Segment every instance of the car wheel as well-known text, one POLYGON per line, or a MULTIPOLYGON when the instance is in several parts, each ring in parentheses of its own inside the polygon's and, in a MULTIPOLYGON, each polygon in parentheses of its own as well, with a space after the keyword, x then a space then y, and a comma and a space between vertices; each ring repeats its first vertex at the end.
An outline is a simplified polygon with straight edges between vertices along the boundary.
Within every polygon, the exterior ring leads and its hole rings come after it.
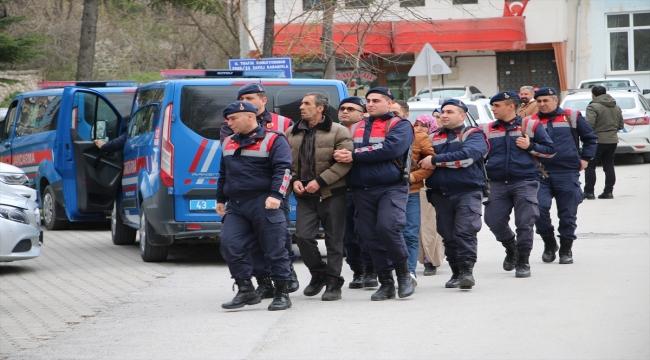
POLYGON ((112 240, 115 245, 130 245, 135 244, 137 232, 137 230, 130 227, 124 224, 121 216, 117 212, 117 201, 115 201, 113 209, 111 216, 111 230, 112 240))
POLYGON ((55 193, 49 184, 45 189, 43 195, 43 220, 44 224, 48 230, 58 230, 67 229, 70 223, 65 213, 57 203, 55 193))
POLYGON ((140 252, 142 260, 146 262, 162 262, 166 260, 168 255, 168 245, 151 245, 148 240, 154 235, 152 229, 147 220, 144 207, 141 207, 139 238, 140 244, 140 252))
POLYGON ((650 152, 646 152, 642 154, 643 158, 643 162, 646 163, 650 163, 650 152))

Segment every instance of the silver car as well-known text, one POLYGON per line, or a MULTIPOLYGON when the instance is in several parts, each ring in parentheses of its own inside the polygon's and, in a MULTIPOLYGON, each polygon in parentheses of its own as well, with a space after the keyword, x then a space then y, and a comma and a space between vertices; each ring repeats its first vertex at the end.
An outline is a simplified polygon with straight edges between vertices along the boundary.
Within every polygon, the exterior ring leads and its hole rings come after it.
POLYGON ((0 190, 0 262, 9 262, 17 260, 22 260, 34 258, 40 256, 43 240, 43 234, 40 228, 41 220, 40 214, 37 203, 22 196, 0 190))

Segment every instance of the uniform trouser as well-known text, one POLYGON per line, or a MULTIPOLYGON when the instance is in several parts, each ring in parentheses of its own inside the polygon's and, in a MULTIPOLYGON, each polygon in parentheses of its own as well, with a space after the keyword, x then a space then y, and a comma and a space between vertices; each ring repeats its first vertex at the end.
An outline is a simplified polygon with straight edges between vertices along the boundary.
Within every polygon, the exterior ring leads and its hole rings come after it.
POLYGON ((550 210, 552 203, 552 199, 555 198, 559 223, 558 231, 561 239, 576 240, 575 235, 578 205, 583 202, 583 194, 578 172, 571 173, 552 173, 549 178, 541 181, 537 196, 539 205, 540 217, 535 223, 538 234, 547 234, 554 233, 554 228, 551 217, 550 210))
POLYGON ((428 200, 426 193, 426 188, 422 188, 420 192, 421 218, 421 225, 419 237, 419 252, 418 261, 423 264, 428 262, 437 267, 441 266, 445 256, 444 251, 445 251, 441 236, 437 231, 436 210, 428 200))
POLYGON ((400 264, 406 262, 409 256, 403 236, 402 230, 406 223, 405 213, 408 194, 408 186, 398 185, 369 188, 355 188, 353 192, 354 196, 354 202, 357 212, 357 223, 361 237, 369 246, 373 264, 378 272, 394 270, 393 264, 400 264))
POLYGON ((498 241, 502 242, 506 242, 514 238, 515 234, 509 226, 510 215, 514 207, 516 232, 516 246, 519 251, 532 251, 534 234, 533 227, 539 216, 539 209, 537 197, 537 193, 539 185, 539 181, 535 180, 523 180, 521 181, 492 181, 490 185, 490 194, 485 204, 485 222, 498 241))
POLYGON ((244 200, 230 199, 226 208, 227 213, 222 221, 223 225, 221 232, 221 253, 228 265, 232 278, 239 279, 250 279, 253 274, 253 265, 248 254, 251 249, 260 249, 265 258, 256 260, 269 265, 270 275, 273 280, 290 280, 290 262, 287 250, 285 246, 286 238, 286 219, 283 213, 283 209, 265 209, 265 201, 269 195, 265 194, 244 200))
POLYGON ((408 268, 411 273, 415 273, 417 265, 417 261, 419 248, 419 235, 421 224, 420 201, 419 191, 416 193, 409 193, 407 202, 406 213, 406 218, 407 222, 402 231, 407 250, 409 254, 408 263, 408 268))
MULTIPOLYGON (((252 247, 249 251, 249 260, 253 265, 253 276, 271 276, 270 266, 263 261, 264 255, 260 247, 252 247)), ((283 210, 286 220, 286 239, 285 243, 291 263, 295 262, 298 256, 293 250, 292 245, 292 236, 288 228, 290 221, 290 199, 287 197, 282 200, 281 210, 283 210)))
POLYGON ((473 191, 460 194, 454 194, 447 196, 440 194, 432 193, 433 202, 436 212, 437 228, 443 239, 447 261, 451 263, 462 261, 466 261, 477 262, 477 234, 480 230, 482 226, 482 211, 481 201, 483 196, 482 191, 473 191))
POLYGON ((589 163, 585 171, 585 185, 584 192, 589 193, 594 193, 594 189, 596 181, 596 166, 599 161, 602 165, 605 174, 605 182, 604 193, 612 193, 616 178, 614 166, 615 152, 618 144, 598 144, 595 156, 589 163))
POLYGON ((363 272, 365 268, 373 266, 372 260, 368 246, 359 235, 357 226, 356 225, 356 211, 353 200, 353 193, 349 191, 346 195, 346 214, 344 240, 344 246, 346 253, 346 261, 353 272, 359 273, 363 272))
POLYGON ((324 199, 314 196, 308 196, 296 197, 297 202, 296 219, 296 231, 297 243, 304 262, 310 271, 324 271, 327 276, 343 279, 341 275, 344 248, 343 244, 346 210, 346 201, 345 194, 337 194, 324 199), (321 223, 324 229, 327 254, 327 264, 323 265, 317 242, 315 238, 318 233, 321 223))

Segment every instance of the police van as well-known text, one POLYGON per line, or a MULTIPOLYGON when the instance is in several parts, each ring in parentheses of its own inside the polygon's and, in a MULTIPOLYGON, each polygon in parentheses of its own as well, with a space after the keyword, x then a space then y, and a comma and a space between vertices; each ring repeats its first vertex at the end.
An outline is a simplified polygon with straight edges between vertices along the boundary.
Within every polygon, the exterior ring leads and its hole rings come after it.
POLYGON ((120 185, 122 162, 121 153, 104 154, 94 144, 94 139, 110 140, 119 136, 123 118, 130 113, 137 83, 130 81, 110 81, 106 82, 45 82, 37 84, 42 90, 20 93, 11 102, 5 120, 0 127, 0 161, 22 168, 37 191, 38 204, 43 208, 44 225, 51 230, 64 229, 72 222, 95 221, 107 221, 107 216, 113 206, 114 195, 120 185))
MULTIPOLYGON (((221 156, 220 128, 224 119, 221 114, 224 107, 235 101, 239 87, 257 81, 265 86, 267 99, 266 109, 294 120, 300 119, 300 104, 305 93, 320 92, 328 96, 332 105, 329 110, 333 118, 337 118, 337 105, 348 94, 345 84, 339 80, 281 79, 282 71, 163 70, 161 74, 166 80, 154 82, 138 87, 132 111, 127 140, 123 152, 123 173, 112 215, 112 238, 115 245, 134 244, 139 237, 142 260, 149 262, 165 261, 169 244, 181 242, 216 242, 221 229, 221 219, 215 211, 217 182, 221 156)), ((291 212, 291 220, 295 222, 295 211, 291 212)), ((292 199, 292 210, 296 201, 292 199)))

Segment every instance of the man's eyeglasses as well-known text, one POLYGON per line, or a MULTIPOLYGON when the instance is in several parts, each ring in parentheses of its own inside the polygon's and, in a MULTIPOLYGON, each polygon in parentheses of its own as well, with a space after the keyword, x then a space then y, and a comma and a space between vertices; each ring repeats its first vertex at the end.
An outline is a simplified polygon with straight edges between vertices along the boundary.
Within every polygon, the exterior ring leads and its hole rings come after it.
POLYGON ((362 111, 353 107, 349 107, 341 106, 339 109, 340 112, 346 111, 351 112, 357 111, 362 112, 362 111))

